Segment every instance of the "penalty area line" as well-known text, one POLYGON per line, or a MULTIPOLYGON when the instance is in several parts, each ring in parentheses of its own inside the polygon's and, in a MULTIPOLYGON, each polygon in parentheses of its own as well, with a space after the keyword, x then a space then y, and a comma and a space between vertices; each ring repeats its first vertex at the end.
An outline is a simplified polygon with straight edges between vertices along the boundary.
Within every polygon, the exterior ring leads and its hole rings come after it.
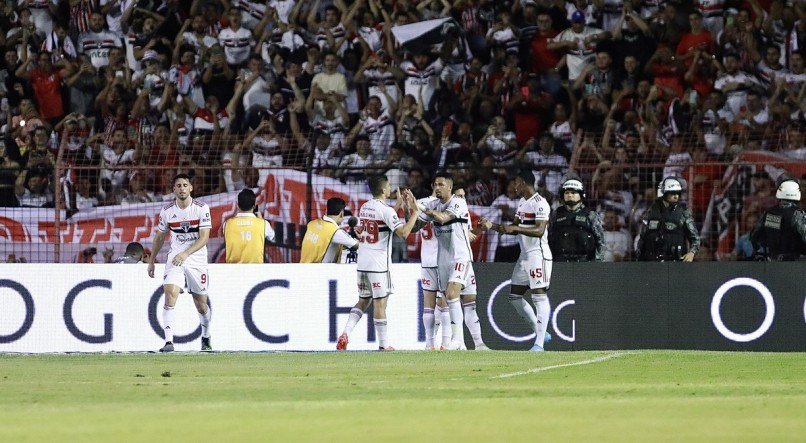
POLYGON ((596 358, 569 363, 547 366, 534 368, 523 371, 514 372, 512 373, 506 373, 491 377, 491 379, 500 379, 509 378, 536 373, 567 367, 579 366, 593 364, 602 362, 628 355, 636 354, 634 352, 616 352, 604 355, 596 358))

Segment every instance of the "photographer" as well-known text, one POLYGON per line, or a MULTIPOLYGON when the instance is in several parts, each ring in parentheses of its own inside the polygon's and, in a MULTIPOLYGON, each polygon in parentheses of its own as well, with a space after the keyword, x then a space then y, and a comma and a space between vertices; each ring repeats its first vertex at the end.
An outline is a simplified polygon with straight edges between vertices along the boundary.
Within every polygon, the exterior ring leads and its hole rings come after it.
POLYGON ((250 189, 246 188, 240 191, 238 198, 238 205, 239 211, 236 216, 227 220, 224 226, 224 234, 227 263, 264 263, 264 254, 266 241, 273 242, 275 238, 275 232, 268 221, 262 218, 259 214, 256 203, 256 194, 250 189))
POLYGON ((313 220, 307 224, 306 232, 301 245, 301 258, 300 263, 340 263, 342 250, 346 247, 353 251, 358 247, 358 237, 353 227, 358 223, 356 217, 350 217, 350 234, 339 228, 345 216, 346 203, 342 198, 334 197, 327 200, 327 213, 324 217, 313 220))

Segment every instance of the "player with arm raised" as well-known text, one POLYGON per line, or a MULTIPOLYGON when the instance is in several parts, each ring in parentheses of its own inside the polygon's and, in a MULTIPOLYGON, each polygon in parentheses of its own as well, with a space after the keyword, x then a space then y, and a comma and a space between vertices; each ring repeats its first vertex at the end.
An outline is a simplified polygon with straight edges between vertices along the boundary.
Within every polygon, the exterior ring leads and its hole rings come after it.
POLYGON ((199 315, 202 332, 202 351, 211 351, 210 334, 211 310, 209 306, 207 289, 209 281, 207 244, 212 226, 211 221, 210 210, 207 204, 193 199, 191 195, 193 189, 188 174, 179 174, 173 178, 175 200, 160 211, 157 229, 154 235, 153 250, 147 269, 148 275, 153 279, 155 270, 154 261, 162 246, 167 232, 171 230, 171 245, 165 267, 163 285, 165 296, 165 303, 163 309, 163 324, 166 342, 159 352, 174 352, 173 331, 174 307, 182 287, 186 284, 192 296, 199 315))
POLYGON ((474 271, 472 265, 473 256, 470 244, 470 215, 465 199, 452 194, 453 181, 450 175, 441 173, 436 175, 433 184, 436 199, 428 206, 421 208, 428 219, 434 222, 434 231, 438 241, 438 274, 439 290, 445 294, 450 316, 452 331, 452 340, 446 349, 453 350, 461 349, 464 343, 462 325, 463 317, 473 339, 476 350, 488 350, 482 341, 480 324, 476 310, 476 284, 474 271))
POLYGON ((398 217, 396 211, 384 202, 391 196, 391 187, 387 178, 382 175, 371 177, 368 182, 373 198, 362 205, 358 214, 360 227, 357 268, 357 278, 359 293, 359 301, 351 311, 347 324, 337 343, 337 350, 345 350, 348 343, 348 337, 370 303, 373 303, 374 324, 380 350, 394 350, 388 345, 386 308, 388 297, 394 292, 390 272, 393 234, 405 239, 411 233, 419 214, 414 196, 409 190, 402 192, 398 189, 397 194, 398 201, 404 201, 404 211, 410 214, 408 220, 404 223, 398 217))
POLYGON ((535 343, 530 351, 543 351, 546 339, 551 337, 546 335, 550 311, 548 292, 552 268, 552 256, 548 243, 548 223, 550 212, 550 206, 546 199, 536 192, 534 186, 535 179, 532 171, 527 170, 520 173, 515 180, 516 191, 521 198, 516 213, 516 224, 498 224, 482 219, 479 224, 485 229, 491 229, 503 234, 518 235, 521 251, 512 274, 509 300, 521 317, 531 325, 536 335, 535 343), (523 297, 529 288, 536 312, 523 297))
MULTIPOLYGON (((422 320, 425 330, 427 350, 435 349, 435 334, 440 324, 442 324, 442 347, 448 347, 451 337, 449 313, 443 296, 438 299, 438 292, 439 288, 437 270, 438 242, 435 236, 433 223, 422 212, 414 228, 420 232, 421 285, 423 296, 423 305, 422 320)), ((438 198, 433 195, 416 200, 418 206, 427 207, 438 198)))

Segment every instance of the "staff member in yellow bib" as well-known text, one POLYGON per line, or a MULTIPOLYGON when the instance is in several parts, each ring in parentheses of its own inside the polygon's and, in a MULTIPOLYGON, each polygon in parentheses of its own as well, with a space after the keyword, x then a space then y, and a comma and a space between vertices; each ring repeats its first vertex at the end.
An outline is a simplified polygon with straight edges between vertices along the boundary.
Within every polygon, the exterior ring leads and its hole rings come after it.
POLYGON ((344 215, 346 203, 343 199, 335 197, 327 200, 327 215, 321 218, 310 221, 307 225, 306 233, 302 241, 300 263, 340 263, 341 255, 344 248, 355 249, 359 241, 340 228, 344 215))
POLYGON ((275 233, 268 221, 260 217, 255 213, 256 205, 256 197, 254 192, 248 188, 242 190, 238 196, 238 203, 239 211, 236 216, 226 221, 224 229, 226 256, 226 263, 264 263, 265 241, 274 241, 275 233))

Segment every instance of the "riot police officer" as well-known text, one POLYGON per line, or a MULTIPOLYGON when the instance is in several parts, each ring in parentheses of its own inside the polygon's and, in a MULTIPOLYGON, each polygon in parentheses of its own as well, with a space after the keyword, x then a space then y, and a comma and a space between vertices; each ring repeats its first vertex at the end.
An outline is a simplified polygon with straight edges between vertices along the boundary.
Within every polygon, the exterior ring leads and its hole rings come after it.
POLYGON ((756 251, 761 251, 763 258, 776 261, 794 261, 799 259, 800 255, 806 254, 806 213, 798 207, 801 195, 799 183, 794 180, 786 180, 781 182, 776 192, 776 197, 779 201, 779 205, 766 211, 751 232, 750 238, 756 251))
POLYGON ((668 177, 661 182, 658 192, 658 198, 647 211, 643 217, 638 247, 639 259, 645 261, 677 261, 692 262, 700 246, 700 239, 690 212, 682 206, 679 202, 682 191, 682 184, 677 178, 668 177))
POLYGON ((563 203, 556 211, 552 212, 549 225, 549 243, 555 261, 603 261, 605 249, 604 234, 599 214, 586 207, 582 200, 586 197, 582 182, 578 179, 572 178, 565 181, 561 187, 563 203))

